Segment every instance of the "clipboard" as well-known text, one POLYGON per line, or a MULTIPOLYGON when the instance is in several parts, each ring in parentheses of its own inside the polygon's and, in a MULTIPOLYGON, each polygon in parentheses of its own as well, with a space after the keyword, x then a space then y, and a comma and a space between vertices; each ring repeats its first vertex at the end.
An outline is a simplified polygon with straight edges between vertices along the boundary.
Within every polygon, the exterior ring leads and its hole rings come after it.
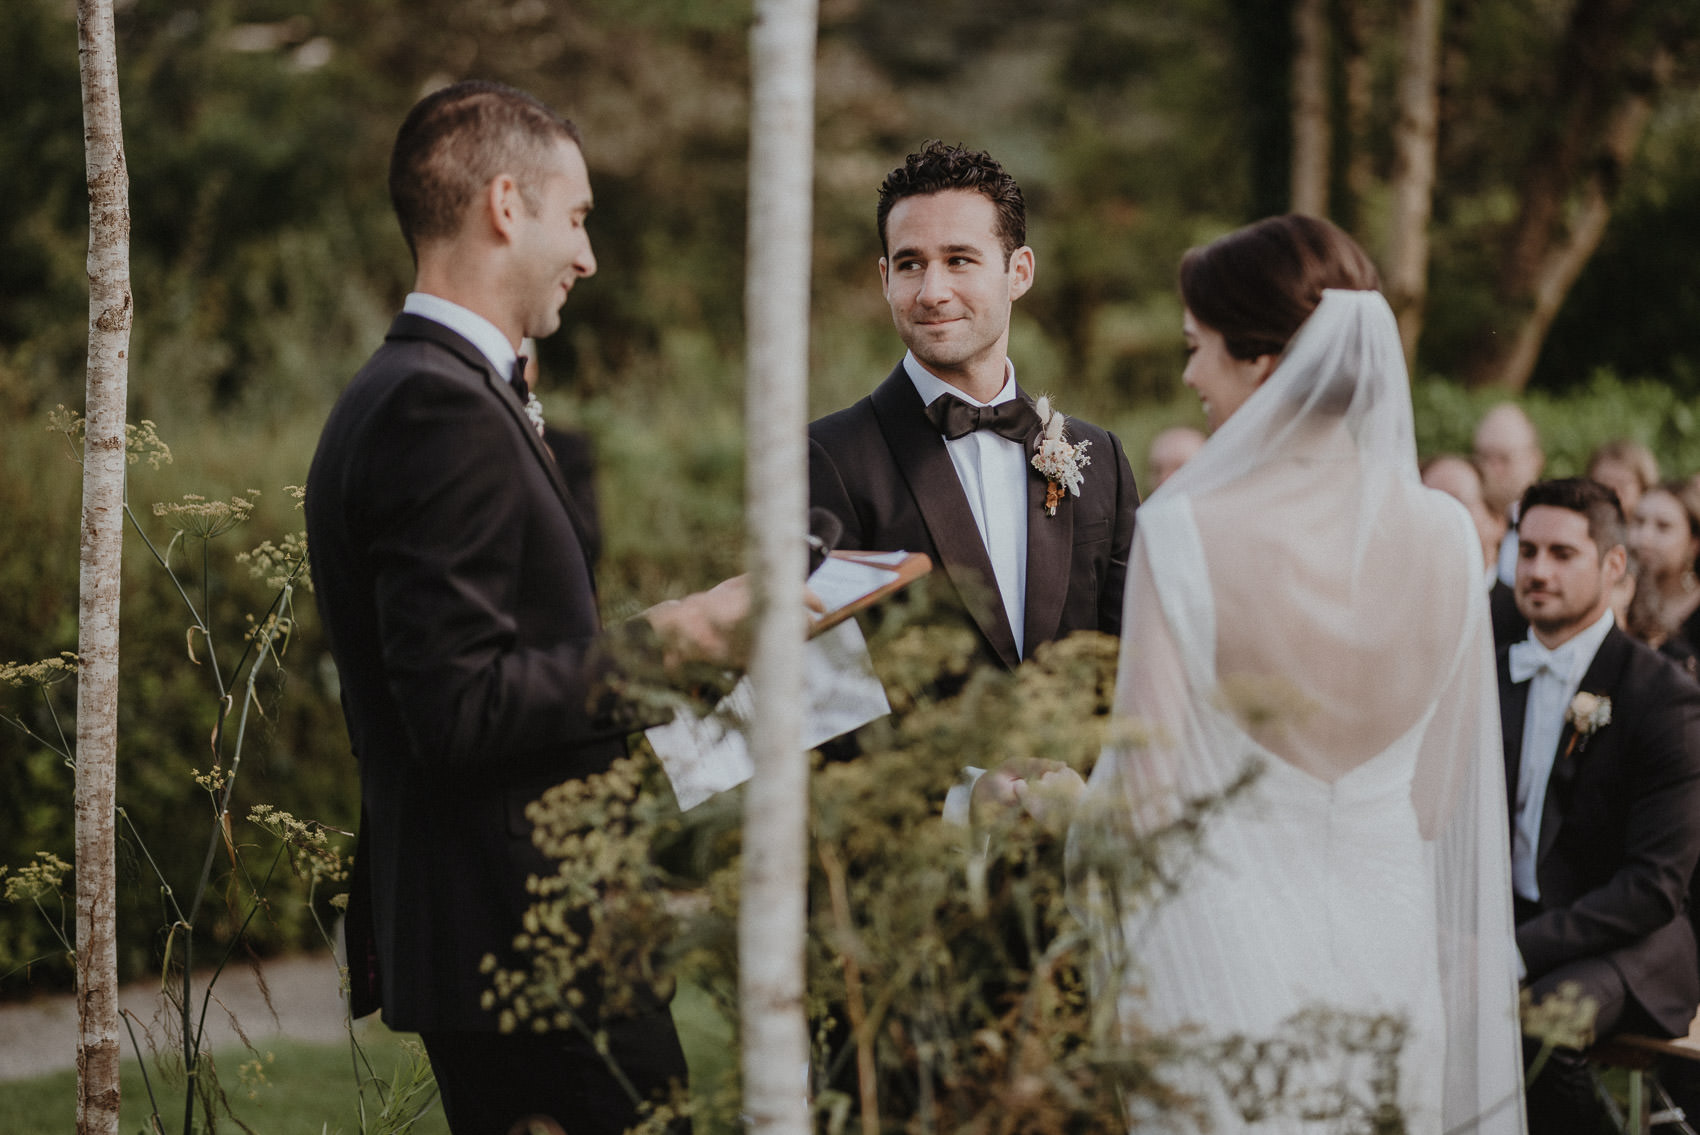
POLYGON ((814 617, 808 637, 814 638, 931 572, 933 567, 930 557, 923 553, 847 551, 833 551, 810 578, 810 586, 829 608, 824 614, 814 617))

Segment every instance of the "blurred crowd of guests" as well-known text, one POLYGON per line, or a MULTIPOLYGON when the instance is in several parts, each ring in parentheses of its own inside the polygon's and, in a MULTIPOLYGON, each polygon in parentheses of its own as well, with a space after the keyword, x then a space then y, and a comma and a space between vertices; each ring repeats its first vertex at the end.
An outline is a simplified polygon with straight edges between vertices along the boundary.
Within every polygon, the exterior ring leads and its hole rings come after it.
MULTIPOLYGON (((1630 568, 1615 594, 1613 606, 1618 626, 1681 665, 1692 677, 1700 675, 1700 473, 1663 477, 1652 451, 1634 440, 1616 439, 1596 447, 1588 460, 1584 474, 1616 492, 1627 524, 1630 568)), ((1521 408, 1507 402, 1490 410, 1477 426, 1471 455, 1441 454, 1427 459, 1420 468, 1423 482, 1460 500, 1475 521, 1483 545, 1484 583, 1492 599, 1496 644, 1520 638, 1527 629, 1511 598, 1517 553, 1516 509, 1523 492, 1540 479, 1546 461, 1536 428, 1521 408)), ((1173 427, 1158 434, 1148 450, 1149 492, 1160 485, 1204 444, 1205 435, 1190 427, 1173 427)))
MULTIPOLYGON (((1700 648, 1700 479, 1690 474, 1662 479, 1654 454, 1635 440, 1617 439, 1597 447, 1587 461, 1584 475, 1614 490, 1622 507, 1628 531, 1629 570, 1614 594, 1612 604, 1618 625, 1696 675, 1700 648)), ((1476 428, 1471 456, 1445 454, 1430 458, 1421 468, 1424 483, 1458 498, 1474 518, 1483 543, 1484 583, 1492 595, 1497 643, 1521 637, 1524 629, 1511 595, 1517 556, 1516 503, 1528 487, 1540 479, 1545 460, 1536 428, 1519 406, 1503 404, 1490 410, 1476 428)))

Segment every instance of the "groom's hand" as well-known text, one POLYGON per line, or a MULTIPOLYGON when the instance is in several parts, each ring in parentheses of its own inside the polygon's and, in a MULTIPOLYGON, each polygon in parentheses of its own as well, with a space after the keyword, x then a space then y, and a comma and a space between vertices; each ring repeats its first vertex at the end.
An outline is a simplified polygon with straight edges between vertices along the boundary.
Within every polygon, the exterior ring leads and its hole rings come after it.
POLYGON ((747 575, 739 575, 724 581, 711 589, 660 603, 643 612, 662 642, 664 666, 671 672, 688 663, 703 662, 731 669, 743 669, 747 666, 750 640, 749 631, 750 596, 747 575))
MULTIPOLYGON (((689 663, 701 662, 736 670, 747 669, 749 657, 751 600, 748 575, 739 575, 726 580, 709 590, 658 604, 642 613, 656 631, 664 647, 664 665, 670 671, 689 663)), ((810 609, 818 613, 823 610, 821 602, 813 593, 805 590, 805 601, 810 609)))

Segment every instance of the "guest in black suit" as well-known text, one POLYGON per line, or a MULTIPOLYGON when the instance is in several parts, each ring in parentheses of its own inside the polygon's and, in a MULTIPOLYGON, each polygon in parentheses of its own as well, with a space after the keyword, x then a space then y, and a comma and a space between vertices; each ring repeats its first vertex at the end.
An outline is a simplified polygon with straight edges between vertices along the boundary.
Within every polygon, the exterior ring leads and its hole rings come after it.
MULTIPOLYGON (((1670 1036, 1685 1034, 1700 998, 1696 943, 1687 910, 1689 881, 1700 853, 1700 690, 1669 662, 1616 628, 1608 605, 1612 588, 1625 569, 1624 521, 1615 493, 1594 481, 1572 479, 1535 484, 1521 498, 1516 603, 1530 624, 1530 635, 1499 653, 1501 709, 1511 812, 1516 935, 1528 986, 1537 1000, 1572 982, 1597 1003, 1596 1036, 1632 1030, 1670 1036)), ((1529 1092, 1529 1120, 1532 1133, 1593 1130, 1598 1118, 1588 1072, 1579 1052, 1559 1048, 1529 1092)))
MULTIPOLYGON (((669 663, 695 657, 734 664, 733 630, 748 608, 740 581, 660 607, 612 633, 600 627, 583 524, 513 380, 521 337, 553 334, 571 288, 596 269, 585 225, 592 195, 576 129, 530 96, 493 83, 462 83, 430 95, 412 110, 398 134, 390 168, 391 197, 417 265, 416 286, 379 349, 355 377, 330 413, 310 472, 306 511, 317 597, 340 675, 345 716, 362 778, 362 818, 347 923, 352 1009, 357 1017, 380 1007, 391 1028, 422 1033, 454 1135, 501 1135, 522 1116, 549 1115, 580 1135, 622 1132, 636 1117, 635 1102, 580 1032, 504 1035, 484 1004, 486 955, 515 966, 512 944, 527 905, 526 876, 552 870, 533 846, 524 807, 554 783, 599 772, 624 753, 626 723, 600 711, 598 693, 618 654, 614 638, 669 663)), ((634 1017, 604 1021, 619 1070, 641 1094, 662 1091, 686 1071, 669 1012, 659 1001, 634 1017)))
POLYGON ((1064 435, 1087 460, 1075 492, 1032 466, 1041 425, 1030 396, 1017 385, 1007 351, 1012 306, 1034 283, 1035 253, 1025 245, 1025 209, 1018 184, 989 155, 930 142, 886 178, 879 190, 880 276, 893 321, 909 352, 870 397, 810 424, 811 503, 835 513, 844 526, 840 548, 925 552, 960 598, 979 635, 985 657, 1011 670, 1043 644, 1082 629, 1119 633, 1126 565, 1139 495, 1120 440, 1102 428, 1068 417, 1064 435))

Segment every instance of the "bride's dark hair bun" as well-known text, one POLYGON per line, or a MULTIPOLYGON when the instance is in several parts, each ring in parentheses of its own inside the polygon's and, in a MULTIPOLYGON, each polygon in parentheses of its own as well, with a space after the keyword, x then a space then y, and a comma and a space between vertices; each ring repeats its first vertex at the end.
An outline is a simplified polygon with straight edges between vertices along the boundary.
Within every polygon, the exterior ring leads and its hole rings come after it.
POLYGON ((1283 353, 1292 336, 1316 308, 1325 289, 1380 290, 1379 274, 1366 252, 1343 230, 1321 218, 1292 214, 1264 219, 1185 253, 1180 265, 1180 289, 1184 303, 1198 321, 1222 335, 1230 355, 1241 360, 1283 353))

